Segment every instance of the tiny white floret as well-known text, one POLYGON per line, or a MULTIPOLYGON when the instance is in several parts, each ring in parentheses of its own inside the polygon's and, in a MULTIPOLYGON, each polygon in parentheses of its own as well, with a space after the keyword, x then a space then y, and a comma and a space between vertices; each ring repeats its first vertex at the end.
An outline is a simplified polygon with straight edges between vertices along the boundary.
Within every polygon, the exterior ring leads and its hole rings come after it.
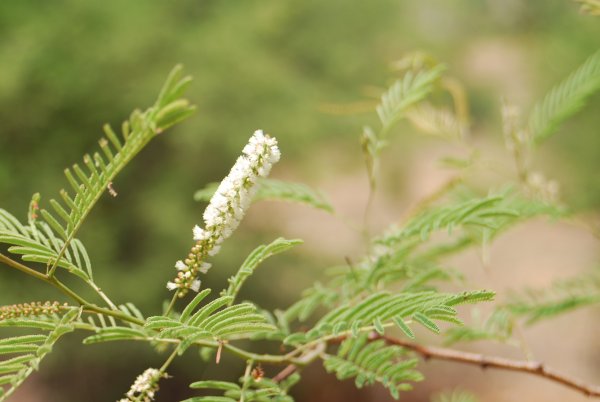
POLYGON ((194 291, 197 292, 200 290, 201 282, 201 281, 197 279, 195 280, 194 280, 190 288, 194 291))

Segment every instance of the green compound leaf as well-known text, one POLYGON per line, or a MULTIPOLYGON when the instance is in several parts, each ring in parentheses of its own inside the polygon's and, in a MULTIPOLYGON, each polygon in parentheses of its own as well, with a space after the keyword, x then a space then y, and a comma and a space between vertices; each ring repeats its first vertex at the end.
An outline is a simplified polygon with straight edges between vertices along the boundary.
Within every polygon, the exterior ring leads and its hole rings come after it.
POLYGON ((585 104, 585 100, 600 89, 600 51, 598 51, 591 56, 576 70, 572 73, 562 82, 550 90, 543 100, 535 105, 529 121, 529 127, 532 138, 535 143, 540 143, 554 133, 559 128, 560 124, 580 110, 585 104))
POLYGON ((258 265, 271 256, 281 253, 290 249, 295 246, 303 243, 303 241, 299 239, 290 240, 282 238, 278 238, 267 245, 261 245, 250 253, 236 274, 229 279, 229 286, 222 294, 222 296, 229 296, 232 298, 230 304, 231 304, 245 282, 254 272, 258 265))
POLYGON ((49 354, 59 338, 75 329, 74 323, 80 313, 80 309, 72 308, 61 317, 55 317, 46 321, 44 328, 34 325, 35 319, 24 320, 19 318, 0 321, 3 327, 12 326, 20 321, 28 327, 49 331, 44 334, 34 334, 5 338, 0 341, 0 356, 9 355, 17 355, 0 360, 0 401, 5 401, 39 366, 44 357, 49 354))
MULTIPOLYGON (((91 278, 91 264, 86 249, 78 239, 72 239, 70 246, 65 249, 65 241, 55 233, 50 225, 45 222, 31 220, 29 225, 23 225, 12 215, 7 211, 0 208, 0 243, 9 244, 8 252, 22 256, 23 261, 36 262, 50 266, 54 264, 83 279, 87 280, 91 278)), ((39 195, 35 194, 33 198, 39 200, 39 195)))
POLYGON ((406 358, 406 352, 400 347, 393 345, 389 346, 382 340, 369 342, 367 333, 362 336, 345 340, 340 347, 336 356, 327 355, 324 360, 324 365, 327 371, 336 373, 337 379, 344 380, 350 378, 355 378, 355 384, 358 388, 375 383, 379 383, 386 387, 394 399, 398 399, 400 391, 413 388, 408 382, 422 381, 422 375, 414 369, 417 364, 417 359, 406 358))
POLYGON ((413 315, 413 320, 421 324, 426 328, 435 333, 438 334, 440 333, 440 330, 438 326, 424 314, 418 312, 413 315))
MULTIPOLYGON (((492 300, 495 294, 489 291, 481 291, 468 291, 455 294, 442 293, 431 291, 423 292, 392 294, 385 292, 377 292, 358 302, 344 304, 334 309, 324 316, 312 329, 305 333, 294 333, 284 339, 284 343, 294 345, 316 340, 324 336, 338 336, 346 333, 355 335, 360 332, 369 332, 374 328, 381 333, 386 326, 397 325, 402 329, 406 324, 398 324, 399 320, 412 319, 438 334, 439 329, 433 320, 441 320, 450 322, 462 326, 462 322, 456 316, 457 312, 452 306, 467 303, 474 303, 492 300)), ((409 337, 412 332, 403 330, 409 337)))
POLYGON ((381 103, 377 106, 376 110, 382 124, 384 131, 390 128, 393 124, 404 116, 404 112, 411 106, 422 100, 432 91, 434 83, 440 78, 446 67, 440 64, 430 69, 426 69, 415 72, 411 70, 406 73, 403 78, 395 82, 381 97, 381 103))
POLYGON ((268 323, 264 315, 258 314, 254 305, 250 303, 242 303, 228 306, 233 297, 227 296, 220 297, 194 311, 204 297, 209 293, 208 289, 197 296, 190 304, 179 319, 163 316, 155 316, 147 318, 145 326, 146 330, 158 331, 158 338, 167 339, 180 339, 179 353, 182 353, 196 341, 221 341, 237 339, 246 339, 257 333, 273 331, 275 327, 268 323))
POLYGON ((554 317, 571 311, 580 307, 600 304, 600 268, 570 278, 556 281, 549 288, 536 290, 532 289, 519 293, 515 292, 510 295, 510 299, 505 307, 514 315, 527 318, 527 324, 532 324, 542 320, 554 317))
POLYGON ((117 135, 109 125, 104 126, 105 136, 99 142, 101 153, 96 152, 92 155, 86 154, 83 158, 83 167, 77 164, 65 170, 65 175, 72 188, 74 196, 61 189, 62 204, 55 200, 50 201, 53 212, 42 209, 41 214, 46 222, 62 239, 63 243, 58 252, 58 257, 50 269, 51 274, 55 267, 60 265, 60 259, 67 254, 75 235, 88 215, 101 197, 106 192, 113 194, 112 183, 115 178, 136 155, 155 137, 169 127, 190 115, 194 110, 187 100, 178 98, 190 82, 190 77, 181 78, 182 66, 176 66, 170 74, 155 104, 143 112, 136 110, 122 126, 121 135, 117 135))

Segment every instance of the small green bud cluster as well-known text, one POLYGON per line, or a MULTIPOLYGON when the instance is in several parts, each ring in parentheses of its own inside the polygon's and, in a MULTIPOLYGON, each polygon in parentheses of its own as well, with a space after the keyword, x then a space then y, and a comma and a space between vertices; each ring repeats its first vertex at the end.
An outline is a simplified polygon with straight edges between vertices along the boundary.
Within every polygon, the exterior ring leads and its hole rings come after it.
POLYGON ((57 314, 58 313, 69 308, 67 303, 61 305, 58 301, 51 302, 48 301, 44 302, 36 302, 16 304, 4 306, 0 306, 0 320, 22 317, 34 316, 49 315, 57 314))

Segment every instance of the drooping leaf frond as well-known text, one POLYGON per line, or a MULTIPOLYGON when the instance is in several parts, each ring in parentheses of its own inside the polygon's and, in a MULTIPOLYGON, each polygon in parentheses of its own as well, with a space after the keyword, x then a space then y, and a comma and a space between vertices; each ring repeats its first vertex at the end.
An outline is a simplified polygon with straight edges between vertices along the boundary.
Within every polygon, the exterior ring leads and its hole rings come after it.
POLYGON ((498 229, 497 223, 498 218, 512 218, 518 216, 517 211, 507 208, 502 205, 503 196, 489 196, 483 198, 470 200, 447 206, 430 210, 416 217, 407 223, 403 228, 396 232, 382 238, 378 242, 382 244, 388 244, 403 238, 407 238, 413 236, 419 236, 422 240, 426 240, 434 230, 446 229, 449 231, 458 226, 466 226, 470 225, 488 227, 492 229, 498 229))
POLYGON ((403 78, 395 82, 381 97, 381 103, 377 106, 376 110, 382 124, 384 131, 388 130, 395 122, 404 117, 404 112, 411 106, 424 99, 433 90, 433 85, 441 76, 446 67, 440 64, 429 69, 423 69, 419 71, 408 70, 403 78))
POLYGON ((424 102, 411 108, 407 113, 407 117, 413 125, 423 133, 448 139, 458 139, 462 137, 466 129, 461 123, 455 114, 448 109, 436 107, 429 103, 424 102))
POLYGON ((381 129, 377 131, 368 126, 364 126, 361 138, 361 145, 366 164, 371 192, 376 188, 376 171, 379 153, 387 144, 386 137, 393 125, 406 116, 409 109, 425 99, 432 92, 435 83, 439 81, 446 67, 441 64, 436 64, 425 66, 422 62, 411 63, 412 68, 405 72, 403 78, 398 80, 382 94, 381 101, 375 108, 381 124, 381 129))
POLYGON ((426 292, 391 294, 387 292, 377 292, 357 303, 347 303, 329 312, 307 333, 296 333, 287 337, 284 342, 292 345, 318 339, 323 336, 337 336, 346 333, 350 333, 356 336, 361 332, 370 331, 374 329, 381 334, 386 326, 396 325, 406 333, 406 325, 399 324, 400 321, 406 324, 409 319, 420 324, 432 331, 438 333, 439 329, 433 320, 439 320, 459 324, 463 324, 457 317, 457 313, 453 306, 465 303, 473 303, 492 300, 495 293, 488 291, 474 291, 455 294, 449 294, 434 292, 426 292))
POLYGON ((99 142, 102 153, 96 152, 92 155, 86 154, 83 159, 83 167, 77 164, 65 170, 65 175, 75 195, 71 196, 66 190, 61 190, 60 194, 64 204, 54 200, 49 201, 53 211, 41 209, 41 215, 63 241, 57 260, 50 269, 51 274, 66 253, 78 230, 87 216, 100 198, 111 186, 114 179, 133 158, 144 148, 149 141, 169 127, 190 115, 194 109, 186 99, 179 99, 191 81, 189 77, 181 78, 181 67, 177 66, 170 74, 154 105, 143 112, 137 110, 132 113, 129 119, 123 123, 121 136, 117 135, 109 125, 104 126, 105 136, 99 142))
POLYGON ((267 245, 261 245, 251 252, 235 275, 229 279, 229 287, 221 293, 222 296, 228 296, 232 297, 231 305, 246 280, 252 275, 259 264, 266 259, 272 256, 285 251, 299 244, 303 243, 303 241, 298 239, 290 240, 279 238, 267 245))
POLYGON ((539 143, 554 133, 561 123, 581 109, 584 105, 587 98, 600 89, 600 51, 598 51, 591 56, 576 70, 571 74, 562 82, 553 88, 549 92, 542 101, 535 105, 529 121, 529 128, 534 142, 539 143))
POLYGON ((159 338, 181 339, 180 350, 181 354, 193 343, 197 341, 221 341, 247 338, 255 333, 268 331, 276 329, 268 323, 263 315, 256 312, 256 306, 250 303, 230 304, 233 298, 229 296, 222 296, 195 310, 202 300, 210 293, 210 289, 205 289, 196 296, 184 310, 179 319, 163 316, 154 316, 147 319, 145 328, 158 331, 159 338))
POLYGON ((409 219, 402 227, 393 227, 384 234, 374 240, 374 256, 364 260, 354 269, 347 271, 346 283, 355 280, 357 288, 372 288, 393 283, 402 283, 405 290, 413 291, 431 289, 430 281, 459 279, 462 275, 453 268, 445 266, 444 258, 476 245, 484 245, 496 236, 512 226, 538 216, 546 216, 554 218, 564 215, 565 211, 559 207, 540 200, 531 200, 510 192, 506 192, 500 195, 491 195, 486 197, 460 196, 457 201, 445 203, 439 206, 431 206, 409 219), (435 231, 448 230, 449 238, 437 239, 427 242, 435 231))
MULTIPOLYGON (((36 334, 11 337, 0 340, 0 355, 5 356, 12 356, 0 361, 0 401, 6 400, 15 390, 19 386, 27 379, 27 377, 37 370, 43 358, 51 352, 53 346, 59 339, 63 335, 74 330, 73 322, 79 314, 79 309, 73 308, 66 312, 62 317, 51 323, 41 324, 34 326, 35 320, 27 319, 33 322, 29 328, 33 327, 43 331, 49 331, 44 334, 36 334)), ((0 321, 0 324, 7 324, 7 322, 0 321)))
POLYGON ((488 231, 487 236, 494 235, 511 224, 531 217, 545 214, 555 216, 561 213, 559 208, 545 203, 528 200, 507 193, 499 195, 490 195, 486 197, 469 199, 440 207, 434 207, 414 217, 400 229, 392 230, 387 234, 376 240, 377 244, 388 246, 405 239, 418 236, 422 240, 428 239, 433 231, 445 229, 450 232, 459 227, 480 228, 488 231))
POLYGON ((513 294, 509 302, 506 307, 515 315, 526 317, 528 323, 532 324, 543 319, 550 318, 570 311, 576 308, 600 303, 600 269, 595 269, 594 271, 580 275, 576 277, 564 280, 557 281, 549 288, 537 290, 530 290, 525 292, 513 294))
POLYGON ((338 350, 337 355, 327 355, 324 359, 324 366, 328 372, 335 372, 338 379, 343 380, 354 377, 357 388, 378 383, 387 388, 394 399, 398 399, 400 391, 412 389, 408 381, 414 382, 421 381, 424 377, 414 369, 418 363, 417 359, 407 357, 407 351, 396 345, 386 346, 383 340, 369 342, 368 334, 364 334, 356 338, 349 338, 342 343, 338 350))
MULTIPOLYGON (((332 214, 334 211, 333 207, 324 195, 304 184, 265 178, 259 178, 257 181, 257 189, 252 201, 255 202, 265 200, 291 202, 301 203, 332 214)), ((219 183, 210 183, 202 189, 197 191, 194 195, 194 200, 204 202, 208 202, 216 191, 219 183)))

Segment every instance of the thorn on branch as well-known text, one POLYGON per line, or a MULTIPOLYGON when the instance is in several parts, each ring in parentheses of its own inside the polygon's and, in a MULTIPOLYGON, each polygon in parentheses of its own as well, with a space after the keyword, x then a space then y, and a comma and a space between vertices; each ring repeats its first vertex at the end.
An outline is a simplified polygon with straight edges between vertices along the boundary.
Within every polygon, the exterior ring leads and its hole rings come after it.
POLYGON ((221 355, 224 343, 226 342, 222 341, 218 341, 219 345, 217 350, 215 362, 218 364, 220 363, 221 355))

